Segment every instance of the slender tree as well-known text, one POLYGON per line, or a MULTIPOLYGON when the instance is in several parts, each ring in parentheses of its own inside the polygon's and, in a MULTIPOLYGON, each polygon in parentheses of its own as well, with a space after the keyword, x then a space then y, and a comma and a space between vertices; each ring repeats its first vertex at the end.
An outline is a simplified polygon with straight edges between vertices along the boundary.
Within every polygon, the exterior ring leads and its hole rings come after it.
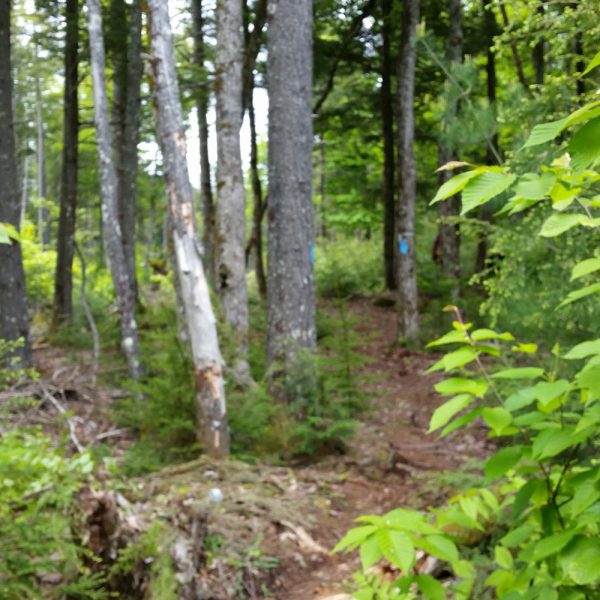
POLYGON ((415 223, 416 170, 414 156, 414 91, 416 56, 417 27, 419 18, 419 0, 402 0, 402 25, 398 63, 398 90, 397 95, 398 127, 398 186, 397 237, 398 249, 397 272, 399 324, 398 337, 401 342, 415 342, 419 334, 419 323, 417 305, 418 296, 416 278, 415 223))
POLYGON ((195 408, 199 440, 207 452, 213 455, 224 455, 229 453, 229 436, 227 420, 221 357, 216 328, 216 322, 211 304, 209 291, 202 264, 202 248, 196 232, 192 193, 187 166, 184 127, 175 67, 173 42, 169 19, 167 2, 163 0, 148 0, 151 47, 151 61, 153 76, 153 90, 160 146, 162 151, 175 258, 174 268, 181 300, 187 337, 190 346, 194 370, 195 392, 195 408))
POLYGON ((54 312, 53 321, 55 326, 72 318, 72 268, 74 253, 75 219, 77 200, 78 160, 78 130, 79 126, 78 107, 78 56, 79 34, 79 0, 67 0, 66 5, 65 65, 63 144, 60 195, 60 210, 57 241, 57 260, 55 274, 54 303, 54 312))
POLYGON ((273 3, 268 35, 269 145, 268 258, 268 282, 267 291, 268 305, 267 358, 269 367, 280 361, 288 374, 294 369, 299 347, 313 352, 316 347, 314 276, 313 272, 314 250, 312 183, 312 152, 313 138, 311 98, 312 84, 312 0, 279 0, 273 3))
POLYGON ((247 260, 250 253, 254 250, 255 270, 259 292, 262 298, 266 298, 267 283, 263 255, 263 244, 262 223, 266 206, 261 179, 259 174, 258 145, 254 100, 255 78, 254 73, 257 57, 260 47, 267 16, 267 0, 259 0, 256 4, 252 31, 250 31, 248 15, 249 11, 246 0, 244 14, 244 31, 245 47, 243 72, 244 106, 248 113, 250 130, 250 172, 253 201, 252 226, 249 244, 247 248, 247 260))
POLYGON ((121 320, 122 347, 127 360, 130 374, 135 379, 139 377, 141 372, 137 326, 135 318, 135 300, 133 283, 130 278, 124 255, 118 209, 117 192, 117 178, 112 156, 112 144, 106 88, 104 43, 102 29, 102 18, 99 0, 86 0, 94 101, 94 116, 99 164, 104 242, 109 260, 113 284, 121 320))
MULTIPOLYGON (((460 197, 457 195, 445 202, 438 203, 438 214, 440 219, 439 232, 441 262, 445 275, 456 281, 460 274, 460 247, 459 226, 451 221, 458 216, 460 208, 460 197)), ((463 54, 462 46, 463 38, 463 21, 462 0, 448 0, 449 28, 446 57, 452 72, 454 66, 462 62, 463 54)), ((458 93, 451 79, 445 83, 448 89, 446 110, 442 129, 443 137, 447 138, 448 127, 456 117, 458 110, 458 93)), ((448 140, 442 139, 439 148, 440 162, 442 166, 454 158, 453 150, 448 140)), ((440 173, 440 186, 449 179, 452 173, 443 169, 440 173)), ((458 289, 456 284, 453 292, 457 294, 458 289)))
MULTIPOLYGON (((539 38, 532 50, 532 58, 535 75, 535 83, 538 85, 543 85, 545 72, 545 46, 543 34, 539 33, 539 38)), ((538 4, 536 11, 541 20, 542 26, 545 13, 545 3, 541 0, 538 4)))
POLYGON ((216 289, 219 295, 225 319, 236 331, 240 352, 245 355, 247 347, 248 321, 248 302, 245 269, 245 195, 239 137, 243 114, 242 91, 243 35, 242 0, 217 0, 216 94, 217 116, 216 122, 217 140, 217 192, 216 215, 217 228, 216 261, 216 289))
MULTIPOLYGON (((10 0, 0 0, 0 181, 0 223, 12 225, 18 232, 21 201, 15 151, 15 127, 13 111, 13 82, 11 68, 11 55, 10 0)), ((16 350, 16 354, 22 365, 29 365, 31 361, 31 350, 29 340, 29 331, 25 282, 20 243, 13 238, 9 244, 0 244, 0 337, 5 340, 16 340, 20 338, 24 340, 23 346, 16 350)))
POLYGON ((384 180, 383 193, 384 215, 384 251, 385 285, 388 290, 396 290, 395 249, 395 219, 396 205, 394 184, 395 186, 394 117, 392 87, 391 27, 392 11, 392 0, 382 0, 382 36, 381 59, 381 107, 382 129, 384 149, 384 180))
MULTIPOLYGON (((40 81, 40 77, 36 77, 36 125, 37 141, 36 145, 37 163, 37 193, 39 205, 38 210, 38 234, 41 247, 44 249, 48 247, 50 243, 50 234, 49 211, 46 204, 47 200, 46 142, 45 127, 43 116, 43 104, 40 81)), ((36 50, 36 60, 38 59, 36 50)))
POLYGON ((215 211, 211 179, 211 168, 209 158, 209 132, 207 118, 209 99, 208 85, 204 73, 205 48, 204 31, 204 24, 202 0, 192 0, 193 35, 194 45, 194 62, 198 70, 199 77, 201 81, 197 88, 196 97, 196 105, 199 136, 200 164, 200 188, 203 223, 203 243, 205 256, 204 265, 211 278, 214 282, 214 251, 215 229, 215 211))
MULTIPOLYGON (((510 46, 513 59, 518 78, 525 91, 529 94, 530 92, 529 84, 525 76, 523 67, 518 48, 515 41, 511 39, 510 46)), ((503 23, 505 30, 509 30, 511 26, 506 7, 504 2, 500 2, 500 9, 503 23)))

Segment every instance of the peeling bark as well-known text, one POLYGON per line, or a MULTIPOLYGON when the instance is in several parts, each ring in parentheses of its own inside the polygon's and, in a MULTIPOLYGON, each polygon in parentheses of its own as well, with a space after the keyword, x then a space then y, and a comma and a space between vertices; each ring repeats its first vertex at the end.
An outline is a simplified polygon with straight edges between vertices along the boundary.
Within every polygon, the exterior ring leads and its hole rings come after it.
MULTIPOLYGON (((15 128, 13 109, 13 83, 11 67, 10 16, 10 0, 0 0, 0 141, 0 217, 0 223, 8 223, 19 229, 20 205, 21 201, 15 150, 15 128)), ((29 328, 24 274, 20 243, 13 241, 9 244, 0 244, 0 337, 5 340, 16 340, 23 337, 25 344, 15 352, 21 365, 28 366, 31 362, 31 350, 29 342, 29 328)))
POLYGON ((60 210, 57 241, 57 257, 55 277, 53 325, 72 320, 72 301, 72 268, 74 252, 75 220, 76 216, 78 169, 78 55, 79 33, 79 0, 67 0, 66 5, 65 68, 63 146, 60 195, 60 210))
POLYGON ((418 295, 416 278, 415 221, 416 172, 414 154, 414 91, 416 56, 416 40, 419 15, 419 0, 402 0, 402 27, 398 68, 398 190, 397 231, 398 257, 397 274, 398 296, 398 337, 400 342, 416 342, 419 334, 419 320, 417 306, 418 295))
POLYGON ((311 98, 312 88, 312 0, 280 0, 272 3, 268 39, 269 136, 268 266, 267 307, 268 328, 267 335, 267 360, 270 368, 279 362, 286 374, 292 373, 301 349, 312 353, 316 348, 315 299, 313 266, 314 248, 312 182, 312 156, 313 136, 311 98))
POLYGON ((216 328, 216 322, 211 304, 209 291, 202 263, 202 247, 196 231, 192 199, 192 191, 187 167, 184 128, 175 65, 173 43, 167 4, 164 0, 148 0, 151 47, 151 63, 153 75, 153 92, 160 146, 162 152, 169 211, 171 219, 175 262, 175 271, 182 301, 186 328, 193 362, 195 387, 195 408, 199 441, 207 453, 217 456, 229 454, 229 435, 226 411, 222 363, 216 328))
POLYGON ((117 187, 117 178, 112 156, 112 147, 106 86, 104 42, 102 31, 102 18, 99 0, 86 0, 94 101, 94 114, 99 164, 104 242, 109 260, 113 284, 121 320, 121 342, 123 351, 126 357, 131 378, 138 379, 141 373, 137 327, 135 316, 135 300, 133 284, 126 266, 118 214, 117 187))

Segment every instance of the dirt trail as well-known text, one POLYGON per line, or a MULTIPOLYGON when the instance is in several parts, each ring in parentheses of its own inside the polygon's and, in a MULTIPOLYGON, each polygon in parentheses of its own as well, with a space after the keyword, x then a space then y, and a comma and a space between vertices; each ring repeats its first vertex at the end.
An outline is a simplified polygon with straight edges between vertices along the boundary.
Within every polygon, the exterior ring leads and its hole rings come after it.
MULTIPOLYGON (((372 407, 361 418, 361 424, 346 455, 326 457, 316 464, 301 468, 248 464, 235 461, 213 464, 204 458, 130 481, 129 517, 140 521, 142 531, 160 516, 186 543, 203 544, 191 528, 181 522, 180 516, 217 485, 223 492, 224 500, 208 517, 208 531, 222 538, 229 555, 203 563, 202 551, 186 576, 200 580, 211 590, 211 598, 222 600, 234 597, 241 584, 250 598, 275 598, 279 600, 344 599, 344 584, 359 566, 355 555, 330 555, 330 551, 360 514, 381 514, 400 506, 420 509, 445 502, 444 491, 430 478, 435 472, 455 470, 465 460, 486 453, 485 431, 476 426, 465 432, 458 432, 441 441, 426 433, 431 414, 441 400, 432 388, 439 376, 424 374, 437 357, 421 352, 412 352, 393 346, 397 319, 393 308, 376 306, 370 298, 352 299, 347 308, 357 317, 356 330, 363 344, 356 350, 370 359, 359 375, 372 407), (239 567, 232 566, 231 553, 239 550, 241 556, 255 543, 260 543, 260 557, 277 559, 277 567, 265 574, 253 564, 243 568, 240 582, 239 567), (259 590, 265 585, 271 594, 259 590)), ((41 343, 36 352, 37 366, 66 410, 74 412, 75 433, 85 447, 101 440, 108 442, 118 457, 132 443, 133 435, 110 422, 110 406, 123 392, 91 386, 90 356, 84 353, 69 357, 61 350, 41 343)), ((44 411, 36 407, 22 415, 23 421, 39 424, 58 435, 62 426, 55 407, 45 405, 44 411)))
MULTIPOLYGON (((431 414, 441 401, 432 388, 439 376, 425 374, 425 370, 435 361, 431 354, 407 351, 393 346, 396 327, 394 309, 374 306, 371 299, 358 299, 350 302, 350 309, 359 319, 357 329, 365 343, 358 350, 371 359, 361 372, 373 408, 366 414, 346 456, 328 459, 297 474, 303 478, 313 473, 316 479, 330 481, 324 506, 315 507, 314 520, 308 529, 316 542, 326 548, 332 548, 352 524, 354 518, 362 514, 381 514, 400 506, 419 508, 443 502, 444 498, 435 487, 427 484, 427 475, 439 471, 455 470, 465 459, 485 453, 485 437, 482 431, 463 432, 442 441, 426 433, 431 414)), ((344 591, 343 583, 359 565, 356 557, 314 553, 308 556, 297 557, 295 564, 283 564, 276 596, 282 600, 300 600, 334 598, 344 591)))

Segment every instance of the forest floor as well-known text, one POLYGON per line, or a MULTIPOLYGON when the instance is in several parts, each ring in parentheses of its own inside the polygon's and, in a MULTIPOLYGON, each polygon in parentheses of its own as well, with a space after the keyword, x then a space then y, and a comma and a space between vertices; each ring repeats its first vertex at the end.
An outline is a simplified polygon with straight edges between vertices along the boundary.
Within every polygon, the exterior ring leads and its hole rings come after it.
MULTIPOLYGON (((484 429, 476 425, 440 440, 427 432, 430 416, 441 400, 432 387, 440 376, 424 373, 438 357, 429 353, 411 351, 394 346, 395 309, 375 305, 370 297, 351 300, 348 308, 356 318, 356 330, 363 342, 356 350, 368 358, 359 375, 370 404, 345 455, 329 456, 307 466, 286 467, 228 461, 216 463, 204 458, 141 477, 118 489, 122 528, 140 533, 159 519, 170 524, 180 583, 203 585, 215 599, 227 599, 244 589, 248 597, 290 600, 346 598, 347 583, 358 566, 357 555, 333 554, 329 552, 361 514, 382 514, 399 506, 419 509, 443 504, 452 490, 452 473, 471 459, 480 459, 489 451, 484 429), (205 501, 214 487, 221 491, 224 499, 215 505, 205 501), (198 523, 210 542, 198 545, 198 523), (198 566, 200 553, 205 567, 198 566)), ((108 443, 117 453, 131 443, 131 436, 110 422, 110 406, 123 392, 95 387, 87 353, 70 356, 42 343, 36 350, 36 361, 48 394, 59 401, 49 401, 45 412, 37 410, 22 418, 51 429, 60 408, 71 412, 71 434, 84 446, 99 442, 108 443)))

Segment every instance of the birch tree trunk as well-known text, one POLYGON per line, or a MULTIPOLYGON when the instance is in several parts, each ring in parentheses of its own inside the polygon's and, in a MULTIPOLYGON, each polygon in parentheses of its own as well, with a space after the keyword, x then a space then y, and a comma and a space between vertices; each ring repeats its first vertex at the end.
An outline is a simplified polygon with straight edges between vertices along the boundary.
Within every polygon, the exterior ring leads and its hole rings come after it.
POLYGON ((416 277, 415 233, 415 213, 416 173, 414 155, 414 88, 416 57, 417 28, 419 17, 419 0, 402 0, 402 26, 398 67, 398 185, 397 238, 398 248, 397 275, 398 297, 398 337, 400 342, 416 342, 419 334, 419 322, 417 304, 418 297, 416 277))
POLYGON ((242 0, 217 0, 216 92, 217 118, 216 122, 217 140, 217 192, 216 215, 217 230, 216 259, 216 289, 220 298, 224 317, 236 333, 238 346, 242 356, 247 353, 248 317, 248 302, 245 269, 245 196, 239 136, 243 114, 242 91, 243 35, 242 0))
MULTIPOLYGON (((458 279, 460 275, 460 245, 459 228, 457 224, 450 222, 460 214, 460 196, 456 195, 447 201, 438 203, 438 214, 440 221, 438 234, 440 242, 441 264, 445 275, 455 281, 453 296, 458 296, 458 279)), ((449 24, 449 32, 446 57, 452 73, 454 67, 462 62, 463 33, 462 28, 463 21, 462 0, 448 0, 449 24)), ((456 118, 458 110, 457 96, 459 91, 455 89, 454 82, 450 80, 446 81, 447 90, 447 103, 442 130, 445 139, 449 124, 456 118)), ((440 166, 445 164, 454 158, 454 152, 449 142, 441 139, 439 150, 439 158, 440 166)), ((450 178, 452 172, 445 170, 440 172, 439 181, 440 186, 450 178)))
POLYGON ((267 359, 269 367, 280 361, 286 375, 294 371, 300 348, 313 352, 316 348, 315 299, 313 268, 314 250, 312 179, 312 154, 313 136, 311 98, 312 92, 312 0, 277 0, 272 3, 268 39, 269 141, 268 261, 268 283, 267 290, 268 306, 267 359))
POLYGON ((74 252, 75 220, 76 216, 78 169, 78 130, 79 126, 78 109, 78 55, 79 33, 79 0, 67 0, 66 5, 65 65, 63 145, 60 195, 60 210, 57 241, 57 260, 55 274, 54 306, 53 325, 72 320, 72 268, 74 252))
POLYGON ((94 103, 94 114, 99 164, 102 211, 103 234, 119 311, 121 319, 122 348, 126 357, 131 377, 137 380, 141 373, 137 327, 135 316, 135 299, 133 285, 125 261, 118 213, 117 190, 117 178, 111 152, 112 148, 106 85, 104 43, 102 31, 102 18, 99 0, 86 0, 94 103))
MULTIPOLYGON (((10 0, 0 0, 0 180, 0 223, 8 223, 19 229, 20 205, 21 201, 15 150, 15 127, 13 111, 13 83, 11 67, 10 16, 10 0)), ((29 343, 29 331, 24 271, 20 244, 13 239, 10 244, 0 244, 0 339, 9 340, 24 339, 25 344, 15 352, 22 366, 28 366, 31 361, 31 349, 29 343)))
POLYGON ((202 0, 192 0, 193 35, 194 43, 194 59, 201 81, 198 86, 196 98, 196 105, 199 136, 200 164, 200 187, 203 227, 204 265, 212 281, 214 281, 214 251, 215 229, 215 211, 211 179, 211 168, 209 158, 209 132, 207 118, 209 99, 209 93, 204 68, 205 47, 204 34, 204 21, 202 9, 202 0))
POLYGON ((211 305, 209 291, 202 264, 202 248, 196 232, 192 199, 192 190, 187 169, 185 137, 175 66, 173 43, 166 0, 148 0, 151 47, 151 62, 154 82, 153 91, 156 110, 159 139, 163 157, 163 165, 172 225, 175 260, 175 269, 182 301, 186 327, 193 361, 196 391, 195 406, 199 439, 208 454, 219 456, 229 454, 229 441, 221 357, 216 328, 216 322, 211 305))
POLYGON ((394 117, 391 82, 392 69, 391 52, 391 34, 392 0, 382 0, 382 25, 381 74, 382 78, 381 91, 381 107, 382 129, 384 148, 384 181, 383 192, 384 214, 384 251, 385 285, 388 290, 396 290, 395 247, 395 218, 396 206, 394 185, 395 181, 394 173, 395 167, 394 140, 394 117))

